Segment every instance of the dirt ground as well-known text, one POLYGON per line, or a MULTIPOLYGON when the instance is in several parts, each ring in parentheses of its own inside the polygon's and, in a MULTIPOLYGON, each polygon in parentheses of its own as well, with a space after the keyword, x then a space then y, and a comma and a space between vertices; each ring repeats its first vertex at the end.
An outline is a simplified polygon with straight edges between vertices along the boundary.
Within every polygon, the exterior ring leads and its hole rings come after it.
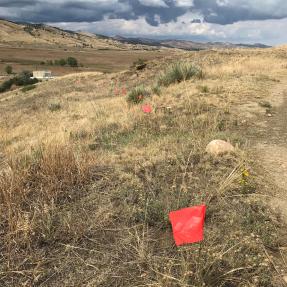
MULTIPOLYGON (((277 85, 272 90, 266 101, 261 102, 259 97, 253 101, 241 106, 240 110, 249 120, 249 128, 245 130, 248 140, 249 155, 259 169, 257 170, 259 178, 262 178, 263 188, 268 191, 262 194, 266 199, 266 201, 270 206, 281 218, 287 224, 287 124, 287 79, 283 76, 277 85)), ((280 252, 277 254, 270 252, 270 259, 273 263, 278 275, 280 272, 280 266, 286 265, 287 255, 287 249, 284 247, 280 247, 280 252)), ((283 246, 286 244, 286 240, 287 234, 285 230, 281 230, 283 246)), ((282 279, 287 285, 287 275, 282 279)))
POLYGON ((287 116, 286 112, 287 108, 287 79, 282 78, 276 87, 275 87, 265 103, 269 107, 260 106, 260 101, 254 105, 244 106, 242 108, 249 110, 254 117, 253 127, 248 131, 250 144, 252 152, 254 152, 256 159, 264 171, 264 176, 274 182, 273 190, 271 193, 270 202, 274 209, 279 210, 286 222, 287 222, 287 124, 287 116))

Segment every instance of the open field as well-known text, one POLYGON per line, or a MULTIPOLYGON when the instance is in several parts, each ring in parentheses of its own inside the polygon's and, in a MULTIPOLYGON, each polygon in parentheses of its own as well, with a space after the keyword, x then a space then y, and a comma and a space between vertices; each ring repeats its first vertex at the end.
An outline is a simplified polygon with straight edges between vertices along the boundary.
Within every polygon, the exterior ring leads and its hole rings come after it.
POLYGON ((3 47, 0 46, 0 74, 5 74, 4 71, 6 65, 10 65, 14 68, 15 72, 19 72, 23 70, 38 70, 47 69, 52 71, 56 75, 62 75, 82 71, 97 71, 111 73, 126 70, 139 58, 150 60, 155 59, 159 59, 171 54, 177 53, 168 49, 164 50, 150 51, 141 50, 135 51, 106 49, 108 50, 102 50, 62 48, 35 48, 31 47, 27 48, 3 47), (57 60, 62 58, 66 59, 68 57, 75 57, 83 67, 75 68, 43 65, 39 64, 48 60, 57 60))
POLYGON ((77 33, 39 24, 18 24, 0 19, 0 76, 5 74, 4 70, 6 65, 11 65, 16 73, 25 70, 49 69, 56 75, 62 75, 84 71, 97 71, 110 73, 122 71, 127 69, 131 66, 133 62, 139 58, 143 58, 148 60, 161 58, 168 55, 176 53, 174 49, 165 49, 157 48, 141 45, 135 45, 122 43, 110 38, 96 35, 89 33, 77 33), (41 62, 53 61, 67 58, 74 56, 83 67, 77 68, 63 67, 47 65, 41 65, 41 62))
MULTIPOLYGON (((126 69, 139 56, 150 59, 145 69, 137 72, 131 69, 123 72, 106 74, 94 72, 66 75, 47 82, 37 84, 35 89, 24 92, 19 89, 0 95, 0 241, 0 286, 110 286, 199 287, 203 286, 226 287, 285 287, 284 278, 286 274, 286 228, 278 213, 273 212, 266 198, 276 197, 278 190, 271 176, 267 175, 253 151, 254 136, 259 141, 263 122, 268 120, 266 100, 273 106, 279 105, 275 90, 283 92, 287 85, 287 68, 286 48, 264 50, 244 50, 184 52, 165 55, 161 52, 120 52, 107 51, 78 53, 77 58, 85 64, 92 60, 95 69, 105 63, 115 71, 126 69), (203 204, 207 205, 204 242, 182 247, 175 247, 167 214, 174 209, 203 204), (166 66, 177 62, 194 65, 197 72, 187 80, 169 80, 166 66), (213 139, 229 140, 237 148, 234 153, 215 158, 205 152, 206 145, 213 139), (142 101, 152 106, 152 113, 144 114, 140 105, 127 103, 127 96, 137 85, 146 91, 142 101)), ((41 50, 36 50, 32 60, 40 61, 41 50)), ((32 55, 25 49, 21 58, 32 55)), ((58 51, 59 57, 66 51, 58 51)), ((55 56, 46 52, 46 57, 55 56)))

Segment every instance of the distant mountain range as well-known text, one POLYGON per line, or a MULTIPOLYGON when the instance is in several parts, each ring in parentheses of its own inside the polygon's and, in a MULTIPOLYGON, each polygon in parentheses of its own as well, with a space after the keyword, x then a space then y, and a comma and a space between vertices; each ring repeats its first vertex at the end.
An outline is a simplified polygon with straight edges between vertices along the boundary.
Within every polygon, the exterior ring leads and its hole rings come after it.
POLYGON ((211 42, 203 43, 185 40, 158 40, 146 38, 129 38, 116 35, 113 39, 123 43, 136 44, 146 45, 150 46, 161 47, 175 48, 192 51, 204 50, 208 49, 217 48, 271 48, 271 46, 264 45, 259 43, 253 44, 236 44, 220 42, 211 42))

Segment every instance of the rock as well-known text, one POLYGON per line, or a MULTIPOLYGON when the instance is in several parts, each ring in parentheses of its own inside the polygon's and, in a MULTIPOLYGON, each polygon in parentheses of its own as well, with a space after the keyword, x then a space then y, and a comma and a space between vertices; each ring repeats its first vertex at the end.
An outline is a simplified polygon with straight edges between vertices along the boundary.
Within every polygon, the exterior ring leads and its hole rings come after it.
POLYGON ((136 79, 138 76, 137 74, 133 74, 130 78, 132 80, 136 79))
POLYGON ((221 140, 213 140, 207 145, 206 150, 207 153, 212 155, 217 156, 226 153, 230 153, 235 151, 235 148, 229 143, 225 141, 221 140))
POLYGON ((261 107, 267 108, 271 109, 272 107, 271 103, 267 101, 260 101, 259 104, 261 107))
POLYGON ((267 114, 267 117, 272 117, 272 114, 267 114))
POLYGON ((283 276, 283 279, 286 284, 287 282, 287 276, 285 276, 287 275, 283 276))

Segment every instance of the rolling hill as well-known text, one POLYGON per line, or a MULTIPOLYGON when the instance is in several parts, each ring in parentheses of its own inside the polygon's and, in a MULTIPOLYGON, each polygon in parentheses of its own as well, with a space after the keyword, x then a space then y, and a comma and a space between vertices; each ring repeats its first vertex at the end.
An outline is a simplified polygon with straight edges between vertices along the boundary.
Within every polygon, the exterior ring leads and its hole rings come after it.
POLYGON ((143 58, 148 60, 163 56, 172 53, 171 49, 163 49, 156 47, 146 45, 138 44, 123 43, 108 37, 85 32, 74 32, 61 29, 42 24, 16 23, 4 20, 0 20, 0 77, 6 77, 5 68, 8 65, 12 66, 14 72, 18 73, 24 70, 31 70, 47 69, 52 71, 54 75, 61 75, 83 71, 87 72, 92 71, 109 72, 125 70, 139 58, 143 58), (66 59, 69 57, 74 57, 80 62, 80 67, 74 68, 64 66, 54 65, 55 61, 62 59, 66 59))
POLYGON ((84 31, 77 32, 61 29, 43 24, 20 23, 16 23, 9 21, 0 19, 0 44, 23 46, 31 45, 40 47, 43 46, 85 48, 97 49, 101 50, 108 49, 115 49, 120 50, 124 49, 133 50, 151 50, 163 48, 173 48, 192 51, 212 49, 213 48, 219 49, 224 48, 268 48, 271 46, 264 45, 259 43, 255 44, 237 44, 218 42, 211 42, 203 43, 185 40, 167 39, 169 40, 159 40, 144 38, 131 38, 120 36, 111 37, 89 33, 84 31))
POLYGON ((134 49, 155 49, 147 46, 145 47, 141 44, 136 44, 122 43, 114 39, 100 35, 96 35, 91 33, 81 32, 75 32, 61 29, 43 24, 17 23, 5 20, 0 20, 0 45, 19 46, 55 47, 86 48, 102 50, 107 49, 127 50, 134 49))
POLYGON ((176 48, 179 49, 193 51, 213 49, 240 48, 270 48, 270 46, 258 43, 254 44, 234 44, 226 42, 210 42, 204 43, 185 40, 177 40, 173 39, 169 40, 159 40, 144 38, 128 38, 120 36, 115 36, 114 39, 123 43, 137 44, 148 45, 158 47, 176 48))

